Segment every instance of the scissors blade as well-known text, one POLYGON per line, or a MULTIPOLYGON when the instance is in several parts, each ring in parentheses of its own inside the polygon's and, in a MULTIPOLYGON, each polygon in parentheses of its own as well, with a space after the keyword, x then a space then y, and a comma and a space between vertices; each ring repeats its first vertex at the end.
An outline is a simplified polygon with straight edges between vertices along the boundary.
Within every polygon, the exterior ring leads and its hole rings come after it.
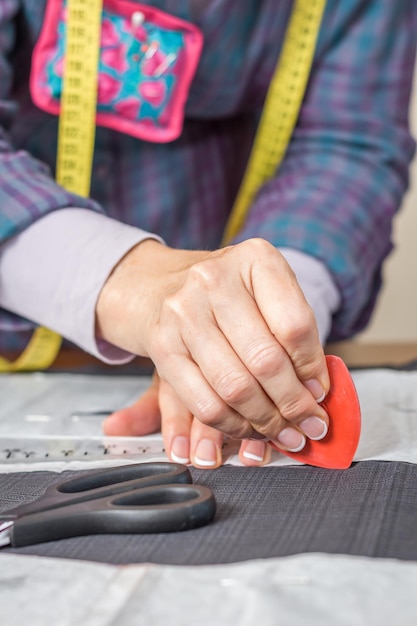
POLYGON ((7 546, 11 544, 11 534, 14 522, 12 521, 8 521, 0 524, 0 548, 7 546))

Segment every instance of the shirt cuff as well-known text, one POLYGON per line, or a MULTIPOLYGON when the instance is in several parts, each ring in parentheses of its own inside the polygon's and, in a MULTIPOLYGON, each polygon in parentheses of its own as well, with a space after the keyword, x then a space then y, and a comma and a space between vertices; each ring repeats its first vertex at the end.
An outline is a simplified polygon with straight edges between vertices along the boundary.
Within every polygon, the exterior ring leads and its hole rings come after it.
POLYGON ((315 315, 318 330, 321 343, 325 343, 331 331, 333 314, 338 310, 341 302, 341 296, 326 266, 321 261, 302 252, 291 248, 280 248, 280 251, 285 258, 295 274, 298 282, 305 296, 315 315))
POLYGON ((151 238, 161 241, 157 236, 91 211, 79 208, 65 208, 48 214, 14 237, 5 242, 0 249, 0 307, 52 329, 104 362, 116 364, 129 362, 135 356, 95 337, 95 312, 97 299, 104 284, 114 267, 131 248, 146 239, 151 238))

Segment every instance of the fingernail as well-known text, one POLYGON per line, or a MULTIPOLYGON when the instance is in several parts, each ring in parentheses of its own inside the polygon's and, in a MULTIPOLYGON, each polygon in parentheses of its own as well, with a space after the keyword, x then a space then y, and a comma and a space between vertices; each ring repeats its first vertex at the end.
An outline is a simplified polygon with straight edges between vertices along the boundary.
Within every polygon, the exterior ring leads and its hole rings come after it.
POLYGON ((304 448, 306 443, 306 439, 302 433, 297 430, 293 428, 287 428, 283 429, 279 434, 277 440, 280 444, 284 446, 288 451, 293 452, 299 452, 304 448))
POLYGON ((213 441, 208 439, 203 439, 199 441, 196 450, 194 460, 196 464, 205 467, 212 467, 216 465, 217 459, 217 449, 213 441))
POLYGON ((186 464, 190 462, 189 453, 189 439, 184 436, 177 436, 173 441, 170 455, 172 460, 177 463, 186 464))
POLYGON ((243 453, 243 456, 248 459, 260 462, 262 462, 264 458, 266 447, 264 441, 251 439, 249 440, 243 453))
POLYGON ((313 416, 305 419, 300 423, 300 427, 310 440, 321 440, 326 436, 328 431, 328 427, 325 421, 317 417, 313 416))
POLYGON ((304 384, 311 393, 318 403, 322 402, 325 398, 326 394, 321 383, 315 379, 311 379, 304 382, 304 384))

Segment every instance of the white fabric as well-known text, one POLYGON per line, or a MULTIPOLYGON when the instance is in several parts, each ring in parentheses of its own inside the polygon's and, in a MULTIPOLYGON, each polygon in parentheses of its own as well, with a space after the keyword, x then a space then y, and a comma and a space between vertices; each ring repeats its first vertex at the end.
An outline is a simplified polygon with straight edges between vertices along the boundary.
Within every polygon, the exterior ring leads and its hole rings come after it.
POLYGON ((414 595, 417 584, 417 562, 312 553, 226 565, 189 566, 143 565, 118 566, 62 559, 6 554, 0 555, 0 623, 12 626, 28 625, 39 626, 54 622, 64 626, 136 626, 140 624, 184 626, 250 626, 254 624, 296 626, 363 626, 393 624, 412 626, 417 622, 417 603, 414 595))
MULTIPOLYGON (((103 415, 132 403, 148 386, 150 379, 130 376, 90 376, 63 374, 21 374, 0 376, 0 472, 26 471, 30 468, 56 470, 109 466, 121 463, 160 460, 166 460, 161 434, 144 437, 105 438, 101 433, 103 415), (45 452, 49 457, 45 463, 45 452)), ((385 369, 374 369, 352 372, 360 401, 362 414, 362 431, 355 461, 371 460, 398 461, 417 463, 417 372, 404 372, 385 369)), ((225 462, 239 466, 237 442, 226 440, 223 452, 225 462)), ((297 464, 294 460, 275 452, 271 463, 278 466, 297 464)))

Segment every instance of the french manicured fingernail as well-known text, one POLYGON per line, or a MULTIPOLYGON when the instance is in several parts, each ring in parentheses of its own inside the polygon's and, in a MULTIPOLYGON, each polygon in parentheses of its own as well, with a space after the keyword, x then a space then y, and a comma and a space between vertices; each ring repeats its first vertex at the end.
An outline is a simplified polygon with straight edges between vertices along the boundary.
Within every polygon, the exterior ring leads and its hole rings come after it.
POLYGON ((303 420, 299 425, 302 430, 307 436, 310 440, 321 440, 327 435, 328 429, 327 423, 320 418, 313 416, 303 420))
POLYGON ((321 402, 325 399, 326 394, 321 383, 315 379, 311 379, 304 382, 304 384, 319 404, 321 402))
POLYGON ((207 439, 203 439, 199 441, 196 449, 195 454, 194 460, 197 465, 204 467, 212 467, 216 465, 217 461, 217 449, 213 441, 207 439))
POLYGON ((263 461, 266 449, 266 444, 263 442, 265 441, 250 439, 246 445, 243 455, 245 458, 256 461, 261 462, 263 461))
POLYGON ((302 433, 297 430, 293 428, 287 428, 283 429, 279 434, 277 438, 278 443, 285 447, 288 451, 293 452, 299 452, 304 448, 306 443, 306 439, 302 433))
POLYGON ((187 437, 183 436, 177 436, 173 441, 171 449, 171 459, 175 462, 183 464, 186 464, 190 462, 189 453, 189 441, 187 437))
POLYGON ((277 439, 278 443, 285 448, 290 452, 299 452, 303 449, 306 444, 306 439, 302 433, 294 428, 284 428, 279 434, 277 439))

